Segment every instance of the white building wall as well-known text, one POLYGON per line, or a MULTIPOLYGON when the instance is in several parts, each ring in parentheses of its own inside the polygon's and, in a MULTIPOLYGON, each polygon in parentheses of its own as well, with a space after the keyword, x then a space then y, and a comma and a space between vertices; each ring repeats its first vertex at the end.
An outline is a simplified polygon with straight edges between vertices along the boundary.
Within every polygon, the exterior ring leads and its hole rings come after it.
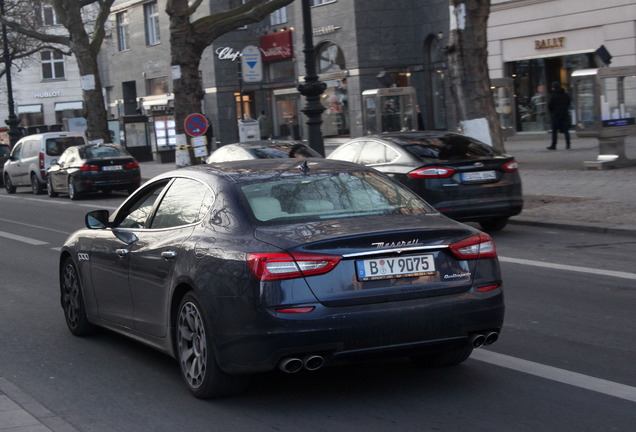
POLYGON ((611 66, 636 65, 636 6, 632 0, 492 0, 488 28, 490 78, 499 78, 504 76, 504 63, 524 59, 560 56, 581 53, 592 53, 603 44, 613 57, 611 66), (565 37, 563 45, 552 48, 536 49, 536 41, 547 40, 565 37))

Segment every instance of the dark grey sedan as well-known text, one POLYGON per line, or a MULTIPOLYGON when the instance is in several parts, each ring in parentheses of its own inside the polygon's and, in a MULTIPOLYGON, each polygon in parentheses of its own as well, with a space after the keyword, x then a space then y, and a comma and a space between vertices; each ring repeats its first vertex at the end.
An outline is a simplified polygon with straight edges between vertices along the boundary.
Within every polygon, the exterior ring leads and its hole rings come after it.
POLYGON ((47 172, 47 192, 50 197, 55 197, 60 193, 67 193, 72 200, 76 200, 84 194, 90 192, 100 191, 105 194, 109 194, 112 190, 125 190, 130 193, 137 189, 141 182, 140 168, 138 161, 122 147, 115 144, 89 144, 78 146, 70 147, 63 152, 59 159, 54 162, 47 172))
POLYGON ((250 374, 278 369, 287 373, 316 370, 325 365, 382 355, 408 356, 419 366, 455 365, 467 359, 474 347, 495 342, 503 324, 504 308, 501 276, 494 243, 487 234, 443 216, 417 196, 379 172, 360 165, 322 159, 299 160, 290 158, 233 162, 184 168, 161 175, 144 184, 113 213, 101 209, 86 214, 86 228, 73 233, 62 247, 59 264, 61 303, 69 330, 77 336, 90 334, 98 327, 109 328, 177 358, 186 385, 196 397, 206 398, 238 393, 246 388, 250 374))
POLYGON ((431 131, 419 132, 397 132, 366 136, 343 144, 332 152, 327 158, 355 162, 369 166, 385 173, 414 191, 442 213, 456 220, 479 222, 485 231, 496 231, 505 227, 510 217, 520 213, 523 206, 521 178, 518 172, 518 164, 512 156, 504 154, 473 138, 455 133, 431 131))

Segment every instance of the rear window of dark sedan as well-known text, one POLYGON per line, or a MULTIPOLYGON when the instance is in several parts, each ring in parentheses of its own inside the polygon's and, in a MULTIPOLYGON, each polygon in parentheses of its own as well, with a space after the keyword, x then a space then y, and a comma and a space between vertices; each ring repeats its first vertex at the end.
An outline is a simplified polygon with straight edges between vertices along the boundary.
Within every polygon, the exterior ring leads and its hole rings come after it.
POLYGON ((401 146, 407 151, 416 156, 422 158, 428 158, 449 160, 450 159, 462 159, 480 157, 493 157, 499 154, 494 148, 461 135, 450 134, 429 139, 419 139, 415 140, 401 139, 395 139, 392 141, 401 146))
POLYGON ((275 180, 241 185, 241 190, 246 199, 252 213, 257 220, 263 222, 298 220, 319 220, 368 215, 399 214, 423 214, 434 210, 418 197, 395 183, 377 174, 368 172, 353 173, 321 174, 291 178, 279 178, 275 180))
POLYGON ((93 147, 86 147, 80 150, 80 156, 84 159, 106 158, 113 157, 127 156, 128 154, 123 148, 112 146, 95 146, 93 147))

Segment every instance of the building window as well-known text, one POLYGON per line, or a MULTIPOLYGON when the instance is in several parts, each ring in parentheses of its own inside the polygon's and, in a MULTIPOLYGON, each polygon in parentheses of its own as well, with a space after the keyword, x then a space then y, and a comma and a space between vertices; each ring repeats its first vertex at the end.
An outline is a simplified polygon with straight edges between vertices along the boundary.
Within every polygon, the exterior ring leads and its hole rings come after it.
POLYGON ((41 51, 42 75, 43 80, 51 79, 61 79, 65 78, 65 70, 63 56, 62 54, 56 51, 41 51))
POLYGON ((286 6, 279 9, 277 10, 270 15, 270 24, 273 25, 278 25, 282 24, 287 23, 288 20, 287 15, 287 10, 286 6))
POLYGON ((118 42, 118 51, 124 51, 129 49, 128 42, 129 37, 128 16, 127 12, 121 12, 116 14, 116 22, 118 42))
POLYGON ((42 3, 42 18, 44 26, 53 26, 58 24, 54 8, 49 2, 42 3))
POLYGON ((144 4, 144 16, 146 36, 146 45, 154 45, 160 43, 159 16, 157 5, 156 1, 144 4))
POLYGON ((167 77, 163 77, 151 78, 146 80, 146 93, 148 96, 155 95, 160 95, 165 94, 169 92, 167 77))
POLYGON ((346 70, 344 55, 341 49, 336 45, 330 42, 326 42, 319 45, 317 49, 317 64, 319 73, 326 73, 346 70))

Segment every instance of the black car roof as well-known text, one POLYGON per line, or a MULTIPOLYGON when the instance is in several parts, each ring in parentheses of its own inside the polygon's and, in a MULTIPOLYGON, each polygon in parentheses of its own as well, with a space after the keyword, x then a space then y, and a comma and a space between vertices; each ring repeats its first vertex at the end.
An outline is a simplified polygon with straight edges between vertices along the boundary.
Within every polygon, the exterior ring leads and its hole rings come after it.
POLYGON ((288 176, 337 173, 342 172, 366 172, 375 170, 358 164, 342 161, 317 158, 298 159, 294 158, 279 158, 275 159, 266 159, 244 160, 199 165, 186 167, 168 172, 159 177, 190 176, 204 180, 208 173, 229 178, 236 183, 242 183, 251 182, 260 178, 288 176))

